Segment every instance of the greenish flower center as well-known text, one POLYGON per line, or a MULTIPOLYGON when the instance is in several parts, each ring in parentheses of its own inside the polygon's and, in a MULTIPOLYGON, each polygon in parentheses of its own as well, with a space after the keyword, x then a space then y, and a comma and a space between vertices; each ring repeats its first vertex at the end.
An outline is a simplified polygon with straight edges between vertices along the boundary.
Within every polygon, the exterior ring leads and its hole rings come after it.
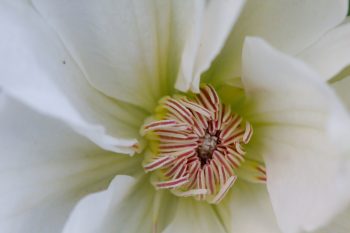
POLYGON ((199 200, 203 200, 215 204, 221 201, 237 179, 236 171, 245 161, 244 145, 250 141, 253 133, 253 129, 250 123, 231 111, 231 107, 221 103, 218 95, 213 87, 209 85, 205 85, 200 89, 200 93, 192 98, 184 96, 165 97, 160 102, 153 119, 142 127, 142 134, 149 140, 149 146, 143 164, 145 171, 154 173, 154 186, 158 189, 168 189, 178 196, 192 196, 199 200))

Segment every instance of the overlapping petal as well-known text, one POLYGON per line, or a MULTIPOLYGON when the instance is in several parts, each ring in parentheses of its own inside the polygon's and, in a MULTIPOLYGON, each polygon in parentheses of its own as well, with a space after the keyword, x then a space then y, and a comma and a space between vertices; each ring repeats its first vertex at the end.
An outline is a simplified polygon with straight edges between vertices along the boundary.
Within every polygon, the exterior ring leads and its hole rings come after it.
POLYGON ((33 2, 36 8, 55 29, 84 72, 91 84, 105 94, 152 111, 159 98, 163 95, 168 94, 174 89, 174 83, 179 65, 181 53, 190 28, 193 23, 193 14, 197 9, 198 5, 197 1, 161 1, 155 0, 137 1, 123 0, 111 1, 107 0, 97 1, 93 0, 85 1, 49 1, 35 0, 33 2))
POLYGON ((310 65, 316 70, 320 73, 322 79, 329 80, 339 73, 345 68, 350 66, 350 22, 346 22, 328 32, 318 41, 308 48, 302 51, 298 56, 310 65))
POLYGON ((205 1, 197 1, 198 6, 194 14, 194 20, 189 34, 187 38, 184 50, 182 54, 182 58, 176 84, 177 89, 184 91, 191 90, 195 92, 199 92, 200 75, 209 68, 213 59, 215 58, 222 48, 227 37, 240 13, 245 1, 243 0, 218 0, 216 1, 210 1, 206 3, 205 1))
POLYGON ((217 207, 219 213, 223 222, 230 233, 254 232, 265 233, 279 233, 281 232, 277 224, 275 215, 273 211, 268 193, 265 185, 253 184, 243 181, 239 181, 234 186, 226 198, 217 207))
POLYGON ((263 38, 275 47, 289 54, 296 54, 304 49, 320 38, 320 36, 343 21, 347 13, 348 0, 312 0, 308 1, 290 0, 270 0, 266 1, 254 0, 248 0, 242 12, 225 45, 219 55, 213 63, 208 76, 214 82, 224 82, 233 78, 241 75, 241 59, 243 43, 246 36, 255 36, 263 38))
POLYGON ((172 214, 172 202, 162 203, 162 200, 159 200, 159 193, 156 194, 154 189, 144 177, 138 180, 134 178, 126 176, 117 176, 112 182, 107 190, 98 193, 92 194, 81 200, 72 213, 65 227, 64 233, 94 233, 98 232, 109 233, 139 233, 137 232, 154 233, 159 232, 169 220, 172 214))
POLYGON ((3 33, 0 39, 0 49, 2 56, 7 58, 2 60, 0 67, 1 71, 0 84, 5 92, 45 114, 53 116, 66 122, 81 134, 87 137, 105 149, 118 152, 133 154, 134 150, 130 147, 137 143, 135 139, 138 135, 138 128, 146 114, 137 108, 114 100, 100 93, 89 85, 80 69, 60 41, 58 37, 31 6, 26 1, 3 1, 0 6, 1 18, 0 25, 3 33), (120 138, 131 138, 126 140, 120 138))
POLYGON ((120 155, 102 150, 84 137, 76 133, 70 128, 60 121, 38 113, 12 98, 4 96, 2 100, 0 119, 0 146, 1 150, 0 157, 1 161, 0 166, 0 232, 23 233, 60 233, 71 211, 80 198, 89 193, 98 191, 107 187, 109 183, 116 174, 135 174, 138 170, 139 159, 120 155))
POLYGON ((178 200, 177 207, 173 221, 170 223, 164 231, 164 233, 176 233, 180 232, 187 233, 210 233, 214 232, 221 233, 226 233, 227 230, 222 222, 222 220, 215 210, 210 204, 206 203, 199 202, 191 198, 182 198, 178 200))
POLYGON ((329 87, 310 69, 303 63, 285 55, 273 49, 260 39, 250 38, 246 41, 243 53, 243 81, 248 98, 252 101, 246 116, 255 127, 255 137, 258 141, 259 149, 256 153, 261 153, 265 160, 267 171, 267 185, 274 210, 280 226, 284 232, 291 233, 303 230, 313 230, 325 224, 344 207, 348 200, 349 174, 344 172, 343 165, 347 145, 343 136, 349 132, 349 118, 339 101, 329 87))

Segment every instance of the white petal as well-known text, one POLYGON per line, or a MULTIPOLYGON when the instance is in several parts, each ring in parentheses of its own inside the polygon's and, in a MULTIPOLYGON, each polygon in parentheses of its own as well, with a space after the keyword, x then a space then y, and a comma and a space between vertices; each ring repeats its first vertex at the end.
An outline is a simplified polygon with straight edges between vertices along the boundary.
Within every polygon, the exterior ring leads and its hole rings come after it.
POLYGON ((134 153, 130 146, 135 144, 137 140, 119 140, 118 137, 135 138, 139 127, 145 114, 136 108, 125 104, 114 101, 98 92, 90 86, 75 62, 69 55, 57 36, 30 5, 23 2, 2 2, 0 6, 1 19, 0 24, 4 33, 0 38, 0 49, 2 56, 0 64, 0 84, 7 93, 44 113, 55 117, 67 122, 78 132, 86 136, 102 147, 109 150, 126 153, 134 153), (108 126, 108 132, 103 128, 108 126))
POLYGON ((280 233, 280 230, 277 224, 276 220, 266 188, 266 186, 261 184, 253 184, 241 181, 236 183, 232 189, 232 190, 218 207, 219 213, 222 217, 223 221, 226 225, 230 233, 241 233, 247 232, 252 233, 256 232, 261 233, 280 233))
MULTIPOLYGON (((144 223, 141 219, 138 218, 136 211, 143 213, 143 210, 138 209, 130 210, 123 202, 128 195, 134 195, 145 190, 131 190, 135 185, 136 183, 134 178, 126 176, 117 176, 112 182, 109 187, 108 190, 92 194, 81 200, 72 213, 64 229, 64 233, 93 232, 120 232, 124 228, 126 232, 136 225, 144 223), (133 211, 135 212, 135 216, 127 222, 127 211, 133 211), (117 221, 120 223, 115 225, 115 229, 110 225, 117 221), (120 211, 119 208, 125 208, 124 211, 120 211), (118 211, 114 217, 113 214, 114 211, 118 211), (115 217, 114 221, 110 220, 115 217), (130 224, 130 222, 134 222, 134 224, 130 224), (135 194, 130 193, 133 191, 135 194)), ((150 228, 150 223, 144 225, 145 228, 150 228)), ((146 203, 146 206, 142 205, 140 207, 148 210, 146 203)), ((143 196, 147 195, 149 200, 149 196, 146 192, 143 196)))
POLYGON ((220 217, 214 210, 214 206, 204 202, 197 201, 192 198, 179 198, 178 203, 174 218, 167 228, 165 229, 163 233, 214 233, 225 233, 227 232, 222 223, 220 217))
POLYGON ((81 200, 72 213, 65 227, 64 233, 101 233, 112 233, 116 232, 121 233, 135 233, 144 232, 146 233, 157 232, 157 228, 164 223, 158 223, 159 218, 166 223, 168 215, 172 213, 172 202, 169 198, 167 204, 160 207, 164 210, 158 210, 155 204, 159 193, 155 193, 154 189, 149 182, 149 177, 143 177, 143 179, 137 180, 133 178, 125 176, 117 176, 113 181, 107 190, 98 193, 92 194, 81 200), (154 212, 161 212, 162 215, 155 215, 154 212))
POLYGON ((320 73, 322 79, 326 80, 330 79, 337 74, 344 68, 350 65, 350 21, 333 29, 327 33, 318 41, 310 47, 300 53, 299 57, 311 66, 320 73))
POLYGON ((22 104, 6 96, 1 107, 0 124, 0 232, 23 233, 59 233, 63 228, 64 224, 75 204, 86 194, 104 189, 117 173, 134 174, 140 159, 127 157, 104 151, 85 138, 77 134, 63 123, 54 119, 38 114, 22 104))
POLYGON ((181 52, 188 29, 192 22, 191 19, 192 13, 195 9, 195 5, 190 1, 167 1, 151 0, 141 1, 119 0, 115 1, 103 0, 99 1, 91 0, 83 0, 62 2, 53 0, 34 0, 34 5, 49 23, 53 26, 82 68, 92 85, 107 95, 142 107, 151 111, 160 97, 167 94, 169 90, 173 90, 181 52))
POLYGON ((349 198, 345 192, 349 187, 349 173, 348 169, 343 170, 343 150, 348 148, 349 117, 329 87, 318 76, 303 63, 285 55, 273 49, 260 39, 248 38, 245 43, 243 54, 243 82, 252 104, 249 109, 250 113, 246 116, 253 125, 255 130, 255 139, 260 148, 257 152, 263 155, 267 170, 267 184, 273 206, 280 226, 284 232, 289 233, 297 232, 301 230, 312 230, 327 223, 332 217, 342 209, 344 204, 349 198))
POLYGON ((210 73, 213 80, 218 82, 227 80, 241 75, 241 57, 244 38, 247 36, 255 36, 262 37, 274 46, 281 50, 290 54, 298 53, 318 39, 321 35, 341 22, 346 17, 348 0, 310 0, 306 1, 292 0, 267 0, 263 1, 259 0, 249 0, 245 6, 222 51, 218 57, 214 62, 210 73))
POLYGON ((350 205, 347 210, 343 212, 334 218, 332 222, 325 227, 320 230, 319 230, 314 233, 346 233, 350 232, 350 221, 349 223, 350 215, 350 205))
POLYGON ((196 2, 198 3, 197 11, 194 12, 194 22, 191 29, 191 32, 188 37, 186 43, 182 56, 181 65, 177 79, 176 88, 182 91, 187 91, 190 89, 195 92, 199 92, 200 75, 206 70, 208 69, 212 61, 217 55, 222 48, 226 39, 240 12, 245 2, 244 0, 225 0, 209 1, 209 3, 200 0, 196 2))

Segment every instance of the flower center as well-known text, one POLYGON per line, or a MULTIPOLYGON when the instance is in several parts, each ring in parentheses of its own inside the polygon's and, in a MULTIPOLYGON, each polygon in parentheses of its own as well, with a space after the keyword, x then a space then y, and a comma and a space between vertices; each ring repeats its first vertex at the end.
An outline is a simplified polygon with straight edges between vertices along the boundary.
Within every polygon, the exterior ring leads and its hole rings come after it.
POLYGON ((203 141, 201 145, 199 145, 198 152, 198 157, 200 158, 201 162, 201 167, 203 167, 211 158, 212 160, 212 155, 215 149, 217 144, 218 138, 217 136, 206 133, 203 139, 202 139, 203 141))
POLYGON ((221 103, 217 93, 211 85, 205 85, 200 89, 200 93, 192 98, 182 96, 166 97, 161 100, 154 118, 143 126, 141 132, 149 140, 149 146, 143 164, 146 172, 154 172, 154 186, 158 189, 170 189, 176 196, 193 196, 198 200, 204 200, 210 203, 216 203, 220 202, 237 178, 236 171, 245 160, 244 155, 243 145, 248 143, 253 133, 253 129, 248 121, 244 121, 239 115, 232 113, 230 107, 221 103))

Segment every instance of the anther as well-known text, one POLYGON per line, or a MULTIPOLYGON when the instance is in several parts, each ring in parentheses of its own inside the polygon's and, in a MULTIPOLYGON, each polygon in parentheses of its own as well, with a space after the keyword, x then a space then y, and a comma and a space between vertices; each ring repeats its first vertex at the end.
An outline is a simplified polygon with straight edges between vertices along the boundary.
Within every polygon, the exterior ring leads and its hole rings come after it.
POLYGON ((201 164, 202 166, 208 162, 212 157, 213 153, 216 148, 217 143, 218 139, 215 135, 211 135, 208 133, 206 133, 201 144, 199 146, 198 151, 198 155, 201 161, 201 164))

